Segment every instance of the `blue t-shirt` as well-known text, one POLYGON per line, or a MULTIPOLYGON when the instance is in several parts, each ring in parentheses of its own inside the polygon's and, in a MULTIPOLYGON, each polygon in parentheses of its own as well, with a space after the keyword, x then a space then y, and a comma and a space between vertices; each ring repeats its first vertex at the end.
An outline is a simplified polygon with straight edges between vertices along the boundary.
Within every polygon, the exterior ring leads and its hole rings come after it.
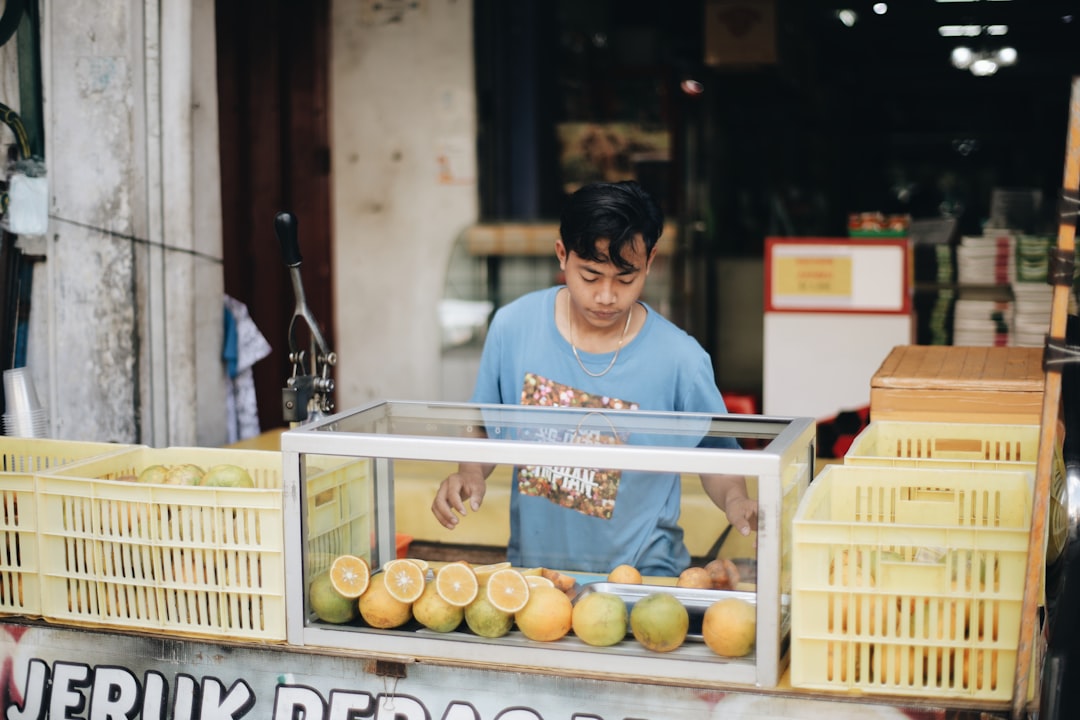
MULTIPOLYGON (((559 286, 526 294, 496 312, 487 334, 472 403, 575 406, 652 411, 726 413, 726 407, 714 379, 710 358, 698 342, 650 308, 641 331, 623 347, 610 371, 596 378, 582 371, 568 341, 559 333, 555 321, 555 301, 559 286)), ((675 576, 690 563, 679 522, 681 487, 679 474, 585 471, 557 468, 515 468, 511 496, 508 559, 517 566, 535 566, 606 573, 623 562, 635 566, 644 574, 675 576)), ((578 350, 582 361, 594 374, 605 370, 614 353, 593 354, 578 350)), ((614 434, 600 432, 598 442, 612 441, 614 434)), ((732 437, 728 447, 739 447, 732 437)))

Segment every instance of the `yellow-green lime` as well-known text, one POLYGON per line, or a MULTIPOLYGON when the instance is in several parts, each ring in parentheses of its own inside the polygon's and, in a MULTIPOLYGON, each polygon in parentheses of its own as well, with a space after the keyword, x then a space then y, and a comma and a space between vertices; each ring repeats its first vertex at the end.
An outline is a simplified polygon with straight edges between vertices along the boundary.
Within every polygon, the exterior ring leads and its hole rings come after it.
POLYGON ((464 608, 447 602, 439 593, 434 581, 428 581, 420 597, 413 603, 412 610, 415 619, 429 629, 438 632, 450 632, 456 629, 464 619, 464 608))
POLYGON ((630 613, 630 626, 635 639, 648 649, 657 652, 669 652, 681 646, 685 640, 689 626, 689 613, 677 598, 665 592, 655 592, 640 600, 636 601, 630 613))
POLYGON ((477 635, 488 638, 497 638, 506 635, 512 627, 514 616, 497 608, 489 601, 484 593, 480 593, 465 609, 464 615, 467 626, 477 635))
POLYGON ((580 597, 575 604, 572 617, 572 630, 577 637, 588 645, 597 646, 610 646, 621 642, 626 636, 628 628, 628 610, 625 602, 618 594, 607 592, 592 592, 580 597))
POLYGON ((331 581, 329 571, 324 571, 314 578, 309 589, 309 600, 312 610, 320 620, 330 623, 339 624, 350 622, 357 617, 359 610, 356 600, 343 597, 334 588, 331 581))

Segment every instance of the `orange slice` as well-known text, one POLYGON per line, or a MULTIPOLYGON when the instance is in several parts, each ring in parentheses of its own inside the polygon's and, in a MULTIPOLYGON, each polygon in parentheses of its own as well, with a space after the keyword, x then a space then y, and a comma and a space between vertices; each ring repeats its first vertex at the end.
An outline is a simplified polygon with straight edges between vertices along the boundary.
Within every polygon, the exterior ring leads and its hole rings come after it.
POLYGON ((351 599, 359 598, 368 587, 370 580, 370 567, 365 559, 351 555, 340 555, 332 562, 330 570, 330 579, 332 587, 343 597, 351 599))
POLYGON ((423 592, 425 584, 425 572, 416 564, 404 559, 391 560, 385 565, 384 576, 384 582, 389 593, 394 599, 404 603, 411 603, 420 597, 423 592))
POLYGON ((511 567, 511 563, 507 561, 497 563, 475 566, 473 568, 474 572, 481 587, 486 584, 491 576, 496 572, 500 570, 506 569, 511 567))
POLYGON ((527 579, 518 571, 511 568, 503 568, 492 573, 486 585, 486 596, 491 605, 500 610, 507 613, 514 613, 525 607, 529 598, 530 589, 527 579))
POLYGON ((526 581, 530 588, 545 586, 548 587, 555 587, 555 583, 549 578, 542 576, 526 576, 526 581))
POLYGON ((465 607, 475 599, 479 591, 479 583, 472 568, 461 563, 449 563, 439 568, 435 576, 435 586, 437 594, 448 603, 456 607, 465 607))
POLYGON ((430 565, 426 560, 419 558, 405 558, 410 562, 415 564, 423 570, 426 571, 429 569, 430 565))

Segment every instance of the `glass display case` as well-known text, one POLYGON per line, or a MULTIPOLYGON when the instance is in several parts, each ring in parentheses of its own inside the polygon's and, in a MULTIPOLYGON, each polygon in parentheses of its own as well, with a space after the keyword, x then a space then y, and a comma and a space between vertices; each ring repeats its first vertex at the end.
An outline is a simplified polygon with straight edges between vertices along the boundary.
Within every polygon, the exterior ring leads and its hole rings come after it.
MULTIPOLYGON (((787 664, 790 618, 792 518, 813 474, 815 425, 812 419, 546 407, 383 401, 283 432, 287 633, 289 644, 354 651, 404 661, 497 666, 589 677, 644 680, 674 684, 742 684, 769 687, 776 685, 787 664), (578 557, 553 570, 574 583, 564 591, 575 602, 598 590, 619 593, 629 609, 650 593, 672 594, 688 611, 690 622, 684 643, 667 653, 649 649, 628 632, 624 640, 605 646, 586 644, 571 631, 554 642, 531 641, 515 627, 498 637, 483 637, 462 624, 450 632, 438 632, 412 619, 390 629, 377 627, 360 617, 339 623, 324 622, 314 611, 312 582, 343 554, 367 560, 375 583, 378 571, 398 556, 394 521, 404 513, 429 513, 439 485, 461 463, 554 470, 566 477, 588 477, 593 488, 615 480, 615 493, 631 502, 648 483, 666 483, 678 494, 685 476, 742 475, 759 506, 754 581, 729 590, 680 587, 675 577, 645 575, 640 586, 611 582, 595 563, 596 542, 569 543, 578 557), (713 602, 735 596, 754 604, 757 630, 751 653, 727 658, 711 651, 702 638, 702 614, 713 602), (400 504, 405 483, 423 488, 424 505, 411 494, 407 507, 400 504)), ((418 557, 429 582, 447 559, 418 557)), ((512 493, 521 491, 516 471, 512 493)), ((539 568, 519 568, 536 574, 539 568)))

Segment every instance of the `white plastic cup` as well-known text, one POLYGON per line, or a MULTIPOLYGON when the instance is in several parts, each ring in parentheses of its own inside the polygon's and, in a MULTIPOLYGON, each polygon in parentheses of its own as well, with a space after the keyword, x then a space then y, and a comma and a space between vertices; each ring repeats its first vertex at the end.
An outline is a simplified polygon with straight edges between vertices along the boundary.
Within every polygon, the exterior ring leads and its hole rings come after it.
POLYGON ((7 412, 13 415, 29 417, 33 411, 41 409, 29 370, 25 367, 4 370, 3 377, 7 412))

